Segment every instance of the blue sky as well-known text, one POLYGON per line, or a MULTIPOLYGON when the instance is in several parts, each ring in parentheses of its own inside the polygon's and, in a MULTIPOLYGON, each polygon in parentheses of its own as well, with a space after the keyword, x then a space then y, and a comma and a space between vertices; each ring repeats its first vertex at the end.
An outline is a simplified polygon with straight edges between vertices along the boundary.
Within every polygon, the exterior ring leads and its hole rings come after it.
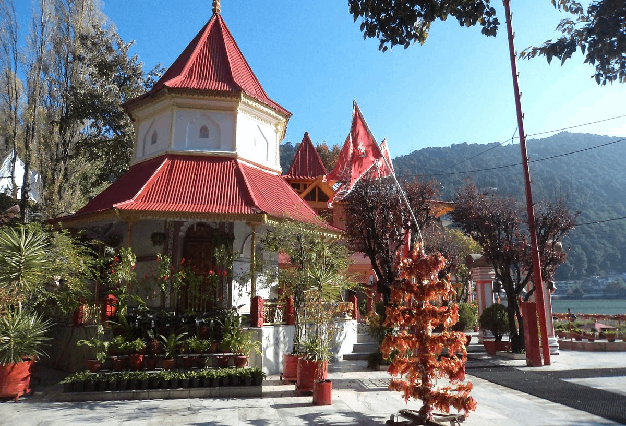
MULTIPOLYGON (((388 138, 392 156, 405 155, 417 149, 461 143, 484 143, 508 141, 517 127, 502 2, 494 1, 502 25, 496 38, 481 36, 479 27, 461 28, 455 20, 433 24, 427 44, 380 53, 377 40, 365 40, 349 13, 347 0, 296 1, 292 0, 222 0, 222 16, 263 87, 271 98, 293 113, 284 141, 300 142, 306 130, 315 143, 342 144, 350 128, 352 100, 356 99, 377 141, 388 138)), ((527 135, 625 115, 626 85, 597 86, 591 76, 594 70, 579 55, 562 66, 557 62, 549 66, 543 58, 518 62, 527 135)), ((132 51, 150 68, 159 62, 168 68, 211 16, 211 0, 166 1, 162 0, 103 0, 104 12, 112 20, 124 40, 137 42, 132 51)), ((515 42, 518 51, 557 36, 554 30, 560 19, 566 16, 553 8, 549 0, 512 1, 515 42)), ((626 117, 569 131, 626 136, 626 117)), ((28 10, 25 1, 17 0, 21 21, 26 22, 28 10)))

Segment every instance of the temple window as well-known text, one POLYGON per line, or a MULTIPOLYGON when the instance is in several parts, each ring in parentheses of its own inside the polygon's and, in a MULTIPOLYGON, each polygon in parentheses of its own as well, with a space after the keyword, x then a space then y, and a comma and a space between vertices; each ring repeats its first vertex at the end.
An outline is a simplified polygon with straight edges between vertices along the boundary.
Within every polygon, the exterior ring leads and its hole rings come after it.
POLYGON ((209 137, 209 130, 207 126, 205 125, 204 125, 200 128, 199 133, 199 138, 202 139, 208 139, 209 137))
POLYGON ((154 145, 157 143, 158 138, 158 134, 155 129, 152 134, 151 137, 151 144, 154 145))

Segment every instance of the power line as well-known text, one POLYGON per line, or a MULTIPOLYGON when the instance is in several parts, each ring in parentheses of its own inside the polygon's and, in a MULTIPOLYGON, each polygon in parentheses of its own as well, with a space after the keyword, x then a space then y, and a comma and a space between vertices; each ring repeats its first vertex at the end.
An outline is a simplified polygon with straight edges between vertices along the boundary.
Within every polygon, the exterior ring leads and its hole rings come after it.
MULTIPOLYGON (((403 175, 399 177, 401 178, 417 176, 438 176, 455 175, 461 173, 467 173, 467 174, 501 169, 506 168, 518 166, 522 164, 521 162, 512 164, 482 169, 471 170, 467 171, 449 172, 446 173, 414 174, 403 175)), ((622 142, 626 140, 626 137, 618 140, 595 146, 585 148, 567 153, 555 155, 539 159, 530 160, 529 162, 533 163, 547 160, 571 155, 607 146, 622 142)))
MULTIPOLYGON (((525 135, 529 137, 558 132, 569 129, 576 128, 599 123, 613 120, 621 118, 626 117, 626 114, 608 118, 580 124, 569 126, 563 127, 558 129, 539 132, 525 135)), ((512 137, 504 141, 496 141, 487 144, 497 144, 471 157, 454 164, 449 168, 453 168, 459 165, 471 160, 484 154, 498 147, 503 146, 505 143, 510 142, 512 143, 514 139, 519 139, 519 136, 514 136, 517 131, 517 126, 512 137)), ((417 173, 416 175, 405 175, 408 176, 425 176, 417 173)), ((436 176, 441 174, 431 174, 431 176, 436 176)), ((452 174, 457 174, 456 173, 447 173, 443 175, 452 174)), ((478 171, 484 171, 483 169, 478 171)), ((487 170, 492 170, 490 169, 484 169, 487 170)))
POLYGON ((602 220, 587 222, 583 223, 575 224, 575 226, 581 226, 597 224, 609 222, 626 219, 626 216, 622 216, 624 217, 620 217, 602 220))

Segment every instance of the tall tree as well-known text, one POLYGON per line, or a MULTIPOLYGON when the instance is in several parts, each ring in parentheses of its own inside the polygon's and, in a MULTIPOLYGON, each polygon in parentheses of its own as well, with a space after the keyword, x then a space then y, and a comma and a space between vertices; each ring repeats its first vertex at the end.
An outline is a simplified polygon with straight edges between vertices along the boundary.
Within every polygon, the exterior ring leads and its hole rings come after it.
POLYGON ((14 2, 10 0, 0 0, 0 66, 2 70, 0 81, 3 89, 0 93, 0 97, 2 120, 1 130, 6 152, 12 152, 10 173, 12 188, 12 197, 17 198, 17 187, 15 177, 15 167, 17 158, 18 135, 21 125, 19 118, 23 85, 18 75, 21 58, 18 41, 19 27, 14 2))
POLYGON ((410 214, 395 183, 392 178, 377 179, 373 176, 365 176, 355 184, 352 190, 342 201, 346 214, 346 232, 349 245, 352 250, 364 253, 369 258, 378 280, 378 291, 382 293, 386 304, 389 300, 390 286, 398 277, 396 265, 396 252, 401 248, 410 229, 416 232, 435 218, 430 203, 436 198, 437 190, 433 182, 423 183, 416 180, 405 185, 407 198, 416 216, 418 223, 412 223, 410 214))
POLYGON ((626 3, 621 0, 598 0, 590 2, 586 10, 579 2, 572 0, 552 0, 552 4, 558 9, 571 14, 572 18, 564 18, 556 28, 562 35, 554 41, 549 40, 539 47, 529 47, 519 55, 523 58, 528 59, 543 55, 549 63, 556 57, 563 63, 570 58, 579 50, 584 56, 584 62, 595 67, 594 77, 597 84, 602 85, 616 81, 622 83, 626 82, 626 3))
MULTIPOLYGON (((127 169, 131 157, 134 134, 133 126, 121 107, 123 102, 146 91, 161 74, 160 66, 145 76, 142 64, 135 55, 130 57, 128 52, 132 43, 124 43, 101 10, 98 0, 37 0, 31 24, 24 71, 27 76, 27 106, 23 112, 25 156, 28 171, 33 166, 39 170, 42 179, 44 211, 49 218, 64 212, 73 211, 85 202, 87 198, 116 178, 127 169)), ((24 184, 21 214, 26 215, 29 188, 24 184)))
MULTIPOLYGON (((514 351, 523 349, 523 340, 522 319, 519 304, 519 300, 527 290, 529 295, 535 288, 528 288, 533 276, 532 258, 530 238, 526 223, 524 205, 509 197, 500 197, 478 190, 472 182, 468 182, 455 196, 455 209, 450 213, 451 219, 481 245, 483 253, 494 268, 496 280, 500 282, 507 296, 509 325, 514 351), (519 334, 515 319, 520 326, 519 334)), ((537 206, 535 223, 542 268, 541 273, 545 282, 551 282, 557 267, 565 260, 565 253, 560 250, 560 242, 574 226, 576 216, 561 201, 554 203, 542 203, 537 206)))
POLYGON ((379 38, 379 50, 384 51, 398 44, 407 49, 411 44, 418 42, 423 45, 426 41, 432 23, 437 20, 445 21, 449 15, 454 17, 460 25, 468 27, 478 24, 482 27, 480 32, 487 36, 495 36, 499 25, 495 10, 490 4, 490 0, 445 0, 441 1, 419 0, 411 0, 399 2, 392 0, 349 0, 350 12, 356 21, 361 18, 360 30, 364 33, 364 37, 379 38))
POLYGON ((316 149, 321 159, 323 164, 328 171, 332 170, 335 166, 341 150, 341 147, 335 144, 330 149, 325 141, 322 143, 317 145, 316 149))
POLYGON ((37 137, 45 134, 40 126, 43 121, 42 115, 44 86, 46 79, 45 71, 48 54, 48 46, 51 30, 51 17, 52 13, 50 1, 46 0, 40 0, 33 4, 33 14, 31 18, 30 31, 27 46, 28 51, 25 56, 26 92, 26 106, 23 119, 24 125, 24 156, 23 160, 25 164, 23 183, 21 190, 20 211, 20 220, 25 224, 27 217, 27 211, 30 192, 30 174, 33 149, 37 137))

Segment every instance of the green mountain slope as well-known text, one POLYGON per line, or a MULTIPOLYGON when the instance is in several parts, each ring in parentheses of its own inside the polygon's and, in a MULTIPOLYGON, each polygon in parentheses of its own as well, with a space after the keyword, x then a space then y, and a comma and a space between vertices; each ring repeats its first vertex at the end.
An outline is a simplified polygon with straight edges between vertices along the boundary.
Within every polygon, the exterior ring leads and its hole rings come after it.
MULTIPOLYGON (((611 219, 626 217, 626 141, 622 138, 585 134, 560 133, 544 139, 531 140, 527 141, 534 200, 563 198, 572 210, 580 211, 578 225, 563 244, 569 251, 569 261, 558 269, 557 279, 574 279, 611 272, 626 272, 626 219, 616 220, 611 219), (588 224, 601 221, 608 222, 588 224)), ((442 199, 450 200, 466 178, 471 176, 479 188, 485 188, 502 195, 511 195, 521 200, 525 197, 519 144, 499 145, 458 144, 447 147, 425 148, 394 159, 394 166, 399 178, 410 179, 415 175, 421 180, 435 179, 442 184, 442 199)))

